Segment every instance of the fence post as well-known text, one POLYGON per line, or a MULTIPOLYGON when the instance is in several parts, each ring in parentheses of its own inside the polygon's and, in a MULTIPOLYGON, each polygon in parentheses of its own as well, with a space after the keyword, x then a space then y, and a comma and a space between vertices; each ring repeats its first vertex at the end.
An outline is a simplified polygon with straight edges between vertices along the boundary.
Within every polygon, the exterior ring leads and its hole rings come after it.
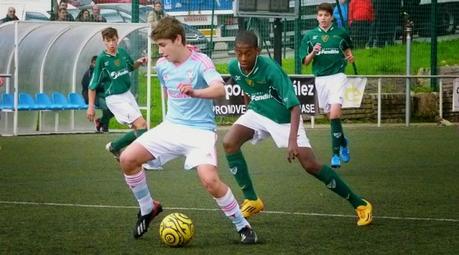
MULTIPOLYGON (((443 119, 443 94, 442 96, 443 92, 443 86, 442 79, 440 79, 439 84, 439 115, 440 119, 443 119)), ((454 89, 454 86, 453 87, 454 89)))
POLYGON ((280 18, 275 18, 274 23, 274 49, 274 59, 281 67, 282 65, 282 36, 283 26, 282 22, 280 18))
MULTIPOLYGON (((430 60, 431 70, 431 75, 436 75, 438 74, 437 67, 437 27, 438 29, 437 22, 437 17, 438 19, 437 10, 437 0, 432 0, 431 3, 431 56, 430 60)), ((431 82, 431 88, 434 92, 438 90, 437 83, 437 78, 432 77, 431 82)))
POLYGON ((410 118, 410 95, 411 97, 410 88, 410 79, 411 57, 411 45, 412 27, 410 23, 405 24, 406 40, 406 89, 406 107, 405 122, 407 128, 409 126, 410 118))
POLYGON ((381 84, 381 78, 378 78, 378 86, 377 103, 377 127, 381 127, 381 109, 382 111, 381 103, 382 105, 381 96, 382 91, 381 84))

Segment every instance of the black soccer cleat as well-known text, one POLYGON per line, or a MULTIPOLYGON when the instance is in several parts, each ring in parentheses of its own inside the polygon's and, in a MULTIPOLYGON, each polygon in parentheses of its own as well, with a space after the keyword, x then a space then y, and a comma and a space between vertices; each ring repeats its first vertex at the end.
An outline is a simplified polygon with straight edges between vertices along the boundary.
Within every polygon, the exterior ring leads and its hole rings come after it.
POLYGON ((241 243, 246 244, 254 244, 256 243, 258 239, 256 234, 251 227, 247 226, 246 226, 239 231, 238 232, 240 235, 241 239, 241 243))
POLYGON ((138 219, 136 223, 135 228, 133 232, 134 238, 137 239, 139 238, 148 231, 148 228, 150 223, 157 215, 163 211, 162 207, 159 201, 153 201, 154 207, 154 208, 149 214, 141 216, 140 211, 139 211, 138 215, 138 219))

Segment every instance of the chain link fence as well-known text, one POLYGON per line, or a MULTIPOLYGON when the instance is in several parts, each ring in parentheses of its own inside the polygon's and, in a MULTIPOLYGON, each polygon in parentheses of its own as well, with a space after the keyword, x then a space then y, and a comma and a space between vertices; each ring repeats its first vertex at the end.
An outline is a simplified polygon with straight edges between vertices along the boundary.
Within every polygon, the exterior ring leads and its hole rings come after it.
MULTIPOLYGON (((404 27, 408 24, 413 26, 413 40, 429 43, 433 33, 441 38, 455 39, 459 38, 457 26, 459 22, 459 0, 437 0, 437 13, 433 14, 431 1, 423 0, 302 0, 298 1, 291 1, 290 5, 300 2, 300 6, 298 18, 280 18, 283 25, 282 40, 282 57, 287 59, 295 57, 296 40, 300 41, 305 32, 317 26, 316 15, 316 6, 324 1, 332 4, 335 9, 334 14, 335 22, 349 30, 354 43, 354 50, 361 51, 373 48, 379 48, 392 54, 391 47, 403 44, 405 38, 404 27), (341 18, 337 9, 337 3, 340 3, 344 23, 341 25, 341 18)), ((235 17, 232 8, 233 0, 216 0, 212 1, 192 0, 163 0, 165 11, 170 15, 176 16, 183 22, 196 28, 208 38, 209 44, 209 52, 214 60, 225 59, 232 56, 235 36, 240 28, 244 28, 255 31, 259 36, 261 45, 265 54, 272 54, 274 41, 273 24, 275 19, 254 17, 250 18, 235 17)), ((369 66, 375 63, 379 65, 382 73, 397 73, 397 70, 391 70, 391 63, 387 64, 380 62, 385 60, 373 59, 374 63, 364 63, 369 66)), ((431 52, 427 51, 423 53, 429 56, 431 52)))

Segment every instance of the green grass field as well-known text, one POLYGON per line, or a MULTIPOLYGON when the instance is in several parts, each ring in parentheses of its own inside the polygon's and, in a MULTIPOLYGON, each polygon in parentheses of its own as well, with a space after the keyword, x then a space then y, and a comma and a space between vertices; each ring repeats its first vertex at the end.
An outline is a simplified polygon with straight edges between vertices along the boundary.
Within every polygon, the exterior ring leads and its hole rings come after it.
MULTIPOLYGON (((391 46, 387 46, 383 48, 357 49, 353 51, 359 75, 374 75, 391 74, 404 75, 406 66, 406 45, 399 44, 391 46)), ((411 61, 411 74, 417 74, 420 68, 425 68, 430 69, 430 58, 431 44, 426 42, 413 42, 412 46, 411 61)), ((452 39, 438 42, 438 53, 437 61, 439 67, 455 65, 459 64, 456 51, 459 46, 459 39, 452 39)), ((295 73, 295 63, 293 58, 287 58, 282 60, 282 66, 285 71, 290 74, 295 73)), ((222 73, 228 73, 227 64, 217 64, 217 70, 222 73)), ((302 74, 312 74, 311 65, 306 66, 302 65, 302 74)), ((354 74, 352 66, 348 65, 346 69, 346 74, 354 74)))
MULTIPOLYGON (((104 144, 120 134, 67 135, 0 137, 0 254, 456 254, 459 249, 459 163, 459 129, 455 127, 422 126, 389 126, 380 128, 364 126, 345 127, 351 142, 352 161, 338 171, 357 192, 370 200, 374 206, 374 224, 367 227, 357 227, 352 207, 315 179, 303 172, 297 163, 288 164, 285 152, 275 148, 269 139, 258 146, 246 145, 244 149, 258 193, 265 200, 266 212, 252 218, 251 223, 259 235, 260 243, 252 246, 245 246, 238 243, 239 238, 230 222, 218 211, 215 202, 200 186, 194 171, 182 171, 183 160, 177 160, 166 165, 163 171, 148 172, 148 181, 154 197, 162 202, 165 210, 152 224, 149 232, 140 240, 134 240, 131 235, 137 211, 135 201, 124 181, 116 163, 104 149, 104 144), (196 236, 189 246, 182 248, 168 248, 160 243, 158 233, 159 221, 170 212, 183 212, 193 219, 196 229, 196 236)), ((307 131, 319 159, 329 161, 329 127, 319 127, 307 131)), ((224 160, 221 144, 218 144, 222 179, 232 187, 236 197, 243 198, 224 160)), ((225 131, 221 130, 220 139, 225 131)))

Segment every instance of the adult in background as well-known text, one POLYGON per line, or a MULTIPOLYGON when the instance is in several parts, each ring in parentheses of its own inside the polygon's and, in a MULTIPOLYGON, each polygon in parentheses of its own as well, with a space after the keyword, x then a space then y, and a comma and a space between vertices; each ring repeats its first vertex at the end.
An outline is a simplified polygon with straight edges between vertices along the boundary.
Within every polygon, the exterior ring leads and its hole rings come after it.
POLYGON ((369 42, 370 34, 370 29, 372 24, 374 20, 374 14, 372 2, 371 0, 351 0, 349 6, 349 23, 350 27, 351 35, 355 48, 365 48, 369 42))
POLYGON ((68 0, 61 0, 58 6, 57 4, 57 0, 53 0, 54 7, 54 11, 51 13, 50 20, 52 21, 56 20, 63 21, 73 21, 75 20, 73 16, 72 15, 68 13, 67 8, 68 10, 68 0), (65 9, 65 13, 66 13, 65 17, 59 17, 59 12, 61 12, 61 9, 65 9))
MULTIPOLYGON (((110 81, 108 77, 106 78, 102 78, 97 87, 96 90, 95 106, 102 110, 102 117, 95 119, 95 126, 97 131, 108 132, 109 123, 111 118, 115 115, 109 110, 105 101, 105 85, 108 85, 110 81)), ((82 88, 82 95, 87 105, 88 103, 88 89, 92 76, 96 62, 97 56, 93 56, 90 65, 88 69, 84 74, 81 82, 82 88)))
POLYGON ((338 27, 341 28, 346 28, 348 20, 348 4, 347 0, 339 0, 339 8, 338 5, 336 5, 333 10, 333 14, 334 20, 338 27), (341 15, 339 11, 339 10, 341 10, 341 15))
MULTIPOLYGON (((148 15, 147 20, 150 25, 152 30, 154 30, 160 20, 166 16, 166 13, 164 12, 162 4, 160 0, 156 0, 154 1, 153 2, 153 11, 151 11, 148 15)), ((152 58, 158 58, 159 56, 158 45, 153 43, 152 48, 152 58)))
POLYGON ((6 18, 4 18, 0 20, 0 24, 3 23, 9 22, 10 21, 19 20, 19 19, 16 15, 16 9, 14 7, 10 7, 9 6, 8 11, 5 17, 6 18))
POLYGON ((82 22, 92 22, 92 18, 90 13, 88 9, 84 9, 80 11, 76 19, 77 21, 82 22))
POLYGON ((100 7, 98 5, 94 4, 92 6, 93 15, 92 13, 92 21, 95 22, 107 22, 107 21, 100 13, 100 7))
POLYGON ((56 19, 54 20, 57 21, 70 21, 68 17, 70 16, 66 8, 59 8, 58 13, 58 15, 56 19))

